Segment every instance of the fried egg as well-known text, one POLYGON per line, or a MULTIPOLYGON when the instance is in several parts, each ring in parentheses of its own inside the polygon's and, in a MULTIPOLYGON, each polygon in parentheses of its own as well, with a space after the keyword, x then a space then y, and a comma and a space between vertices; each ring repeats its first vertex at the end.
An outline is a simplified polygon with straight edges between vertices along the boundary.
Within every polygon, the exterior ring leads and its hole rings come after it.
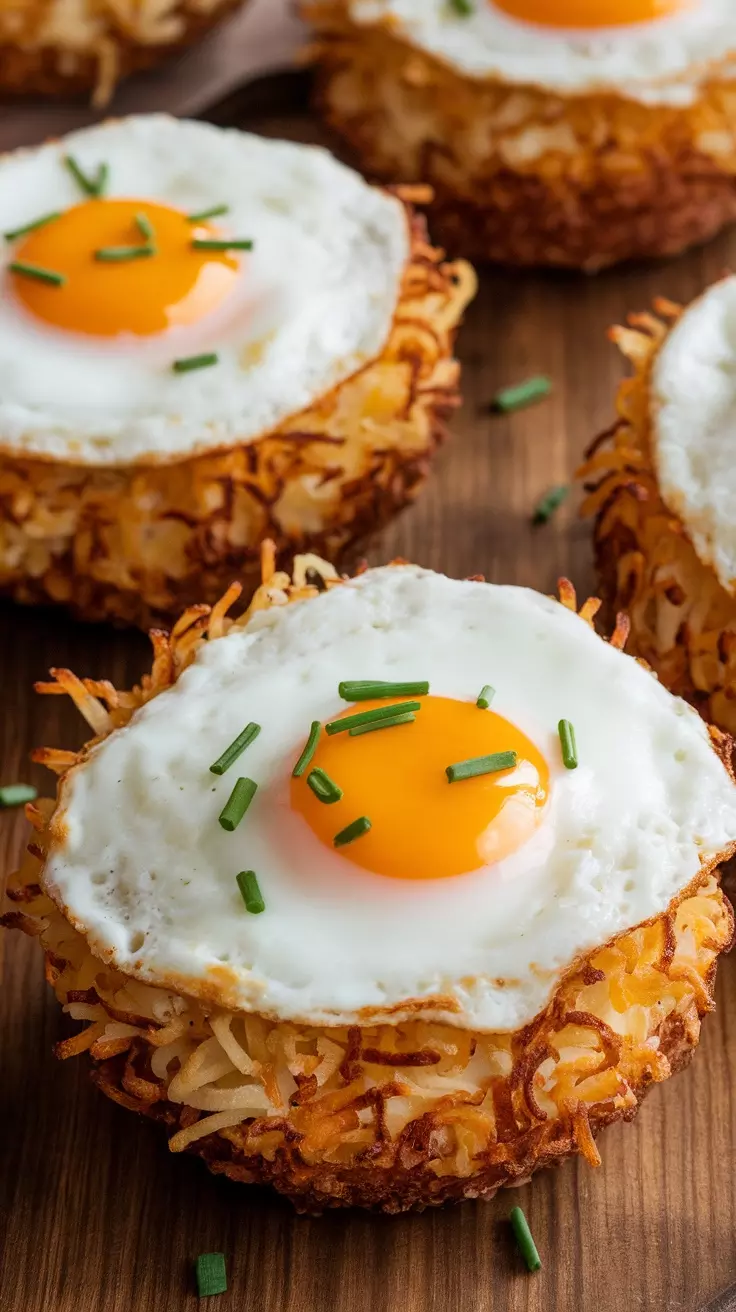
POLYGON ((632 659, 602 641, 584 620, 557 602, 525 589, 456 581, 410 565, 372 570, 309 600, 254 613, 248 624, 201 648, 190 668, 64 776, 44 878, 47 889, 99 958, 138 978, 231 1007, 314 1024, 393 1022, 419 1015, 478 1030, 516 1030, 539 1012, 579 956, 659 913, 736 837, 736 786, 717 757, 702 719, 632 659), (429 685, 361 701, 344 680, 429 685), (251 723, 261 727, 223 774, 210 769, 251 723), (400 721, 355 734, 346 720, 379 709, 400 721), (232 795, 244 787, 251 803, 225 828, 232 795), (573 726, 577 758, 561 749, 560 720, 573 726), (256 881, 265 909, 241 896, 242 881, 256 881), (299 769, 308 740, 314 750, 307 767, 299 769))
POLYGON ((350 0, 352 20, 369 25, 384 20, 407 41, 471 77, 492 78, 508 84, 528 84, 568 94, 610 90, 645 103, 690 104, 709 66, 721 65, 736 48, 736 16, 731 0, 471 0, 467 14, 444 0, 350 0))
POLYGON ((5 236, 0 275, 0 439, 4 448, 15 453, 94 464, 163 459, 253 439, 314 402, 381 352, 390 331, 409 249, 408 225, 402 204, 316 148, 264 139, 232 130, 155 115, 113 121, 0 160, 0 230, 5 236))
POLYGON ((736 332, 736 277, 731 276, 717 283, 687 309, 666 339, 654 365, 651 390, 654 456, 660 490, 664 501, 681 519, 702 561, 712 566, 722 586, 732 594, 736 592, 736 332))

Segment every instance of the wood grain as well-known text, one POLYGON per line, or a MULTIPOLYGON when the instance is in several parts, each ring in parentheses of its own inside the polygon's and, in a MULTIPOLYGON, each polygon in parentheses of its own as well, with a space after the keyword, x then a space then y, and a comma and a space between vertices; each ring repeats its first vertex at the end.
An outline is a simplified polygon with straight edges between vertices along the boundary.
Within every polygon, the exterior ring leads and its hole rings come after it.
MULTIPOLYGON (((492 1202, 394 1219, 352 1213, 298 1220, 285 1203, 267 1193, 212 1178, 198 1161, 171 1157, 155 1127, 108 1103, 90 1086, 84 1059, 59 1065, 49 1050, 68 1028, 43 981, 37 950, 17 934, 0 936, 0 1309, 4 1312, 181 1312, 196 1305, 191 1262, 201 1251, 222 1250, 227 1256, 231 1290, 215 1305, 224 1312, 580 1312, 724 1312, 736 1306, 736 1119, 732 1092, 736 1079, 736 962, 727 959, 720 971, 717 1014, 707 1019, 694 1067, 651 1095, 636 1123, 611 1129, 600 1142, 605 1163, 597 1173, 574 1162, 492 1202), (512 1247, 505 1218, 516 1201, 525 1207, 545 1263, 540 1275, 527 1276, 512 1247)), ((656 293, 690 299, 736 255, 736 237, 726 237, 708 249, 661 267, 614 272, 595 278, 486 272, 461 340, 466 402, 424 497, 370 551, 372 562, 401 555, 459 576, 482 571, 490 578, 551 590, 564 572, 585 592, 591 580, 588 528, 577 520, 575 498, 543 529, 531 529, 529 511, 548 486, 568 480, 589 437, 609 422, 620 363, 605 338, 606 327, 632 309, 645 308, 656 293), (548 372, 556 384, 550 401, 507 418, 491 418, 486 406, 497 387, 533 372, 548 372)), ((0 778, 29 778, 48 788, 43 773, 24 764, 32 745, 80 743, 83 729, 66 703, 33 697, 30 684, 53 663, 124 683, 141 672, 148 654, 141 635, 76 625, 58 614, 6 608, 0 609, 1 688, 0 778)), ((297 104, 304 85, 298 79, 270 90, 267 110, 232 97, 213 118, 304 140, 320 140, 317 127, 297 104)), ((0 815, 0 870, 14 867, 26 829, 20 815, 0 815)))

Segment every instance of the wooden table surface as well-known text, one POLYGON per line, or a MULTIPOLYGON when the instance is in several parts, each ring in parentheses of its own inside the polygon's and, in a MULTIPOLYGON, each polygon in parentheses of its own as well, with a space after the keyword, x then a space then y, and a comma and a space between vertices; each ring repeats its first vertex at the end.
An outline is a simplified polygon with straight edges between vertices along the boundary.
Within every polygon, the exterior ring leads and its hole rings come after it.
MULTIPOLYGON (((719 974, 717 1013, 705 1020, 701 1047, 690 1070, 654 1091, 634 1124, 614 1127, 601 1137, 602 1169, 572 1162, 490 1202, 389 1219, 351 1212, 304 1220, 270 1193, 211 1177, 198 1160, 171 1156, 157 1128, 106 1101, 89 1083, 86 1058, 58 1064, 50 1046, 70 1029, 42 978, 39 950, 21 935, 0 934, 0 1309, 4 1312, 183 1312, 196 1306, 191 1264, 199 1252, 217 1250, 226 1253, 231 1290, 216 1303, 217 1312, 646 1312, 736 1309, 736 1106, 731 1092, 736 1074, 736 959, 726 959, 719 974), (528 1276, 510 1242, 506 1216, 516 1202, 525 1208, 544 1260, 541 1274, 528 1276)), ((459 576, 481 571, 489 578, 551 591, 563 572, 585 593, 592 580, 588 527, 578 521, 575 497, 545 529, 531 529, 529 511, 548 486, 568 481, 590 436, 609 423, 621 364, 605 336, 606 326, 660 294, 689 299, 736 257, 736 233, 674 263, 587 278, 486 272, 459 343, 466 401, 423 497, 370 550, 373 563, 400 555, 459 576), (547 402, 508 418, 491 418, 486 405, 498 386, 538 372, 550 374, 555 392, 547 402)), ((81 743, 83 730, 66 699, 39 699, 30 688, 52 663, 125 685, 145 668, 148 644, 141 635, 75 624, 60 614, 0 607, 0 780, 29 779, 48 790, 48 776, 25 763, 32 745, 81 743)), ((319 129, 299 105, 300 83, 280 83, 259 99, 233 97, 213 115, 218 120, 304 140, 320 140, 319 129)), ((0 874, 17 863, 27 827, 20 813, 0 815, 0 874)))

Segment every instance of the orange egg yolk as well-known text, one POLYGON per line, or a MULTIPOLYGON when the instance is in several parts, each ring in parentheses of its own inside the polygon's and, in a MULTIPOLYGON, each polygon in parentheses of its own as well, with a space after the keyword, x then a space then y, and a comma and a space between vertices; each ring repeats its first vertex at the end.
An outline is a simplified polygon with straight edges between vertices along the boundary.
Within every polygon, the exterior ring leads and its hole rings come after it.
MULTIPOLYGON (((540 820, 550 787, 547 764, 533 743, 509 721, 472 703, 437 696, 425 696, 414 722, 353 737, 347 732, 320 736, 318 748, 304 776, 291 780, 291 803, 323 843, 332 848, 335 835, 358 817, 368 816, 372 829, 339 851, 346 859, 369 871, 392 878, 435 879, 459 875, 498 861, 521 847, 531 836, 540 820), (448 765, 502 751, 516 751, 518 763, 510 770, 450 783, 445 772, 448 765), (319 767, 344 792, 340 801, 326 805, 316 797, 306 782, 310 770, 319 767)), ((354 705, 335 719, 393 703, 385 700, 354 705)))
POLYGON ((64 285, 55 286, 13 273, 15 294, 32 314, 58 329, 104 337, 131 334, 150 337, 171 327, 192 325, 216 309, 231 290, 240 270, 239 259, 227 252, 193 250, 193 237, 215 238, 219 235, 207 224, 192 225, 180 211, 147 201, 91 199, 69 209, 55 220, 30 233, 14 252, 14 261, 39 266, 64 276, 64 285), (148 245, 136 223, 136 216, 143 213, 153 228, 154 255, 109 262, 97 259, 96 250, 148 245))
POLYGON ((650 21, 677 13, 684 7, 683 0, 494 0, 495 7, 515 18, 550 27, 585 28, 595 28, 615 26, 650 21))

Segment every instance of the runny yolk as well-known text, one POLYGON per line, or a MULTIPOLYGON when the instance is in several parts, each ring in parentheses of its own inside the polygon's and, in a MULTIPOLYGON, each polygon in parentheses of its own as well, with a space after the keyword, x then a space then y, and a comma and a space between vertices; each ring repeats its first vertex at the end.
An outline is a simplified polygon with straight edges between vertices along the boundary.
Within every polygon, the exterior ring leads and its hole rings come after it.
POLYGON ((192 238, 215 238, 219 234, 206 224, 192 224, 177 210, 147 201, 110 199, 91 199, 71 208, 55 220, 29 234, 13 254, 14 261, 34 265, 65 276, 64 286, 51 286, 31 278, 13 274, 15 293, 32 314, 59 329, 105 337, 126 333, 149 337, 172 327, 190 325, 212 312, 231 291, 240 268, 238 258, 226 252, 193 250, 192 238), (95 251, 112 247, 141 247, 148 243, 136 224, 136 215, 144 214, 154 230, 154 255, 111 262, 96 259, 95 251))
MULTIPOLYGON (((345 859, 373 872, 393 878, 434 879, 459 875, 498 861, 521 847, 532 835, 541 818, 549 787, 549 770, 540 752, 516 726, 490 710, 481 710, 473 703, 437 696, 422 697, 415 722, 352 737, 346 731, 330 736, 322 733, 316 753, 303 777, 291 780, 291 806, 302 815, 319 839, 331 848, 336 834, 359 816, 369 817, 370 831, 339 851, 345 859), (518 753, 515 768, 449 784, 445 767, 465 760, 506 750, 518 753), (343 799, 331 805, 319 801, 306 782, 309 769, 322 768, 343 791, 343 799)), ((392 702, 364 702, 343 712, 337 719, 392 702)))
POLYGON ((549 27, 586 28, 597 28, 651 21, 679 12, 684 6, 683 0, 494 0, 495 7, 515 18, 549 27))

